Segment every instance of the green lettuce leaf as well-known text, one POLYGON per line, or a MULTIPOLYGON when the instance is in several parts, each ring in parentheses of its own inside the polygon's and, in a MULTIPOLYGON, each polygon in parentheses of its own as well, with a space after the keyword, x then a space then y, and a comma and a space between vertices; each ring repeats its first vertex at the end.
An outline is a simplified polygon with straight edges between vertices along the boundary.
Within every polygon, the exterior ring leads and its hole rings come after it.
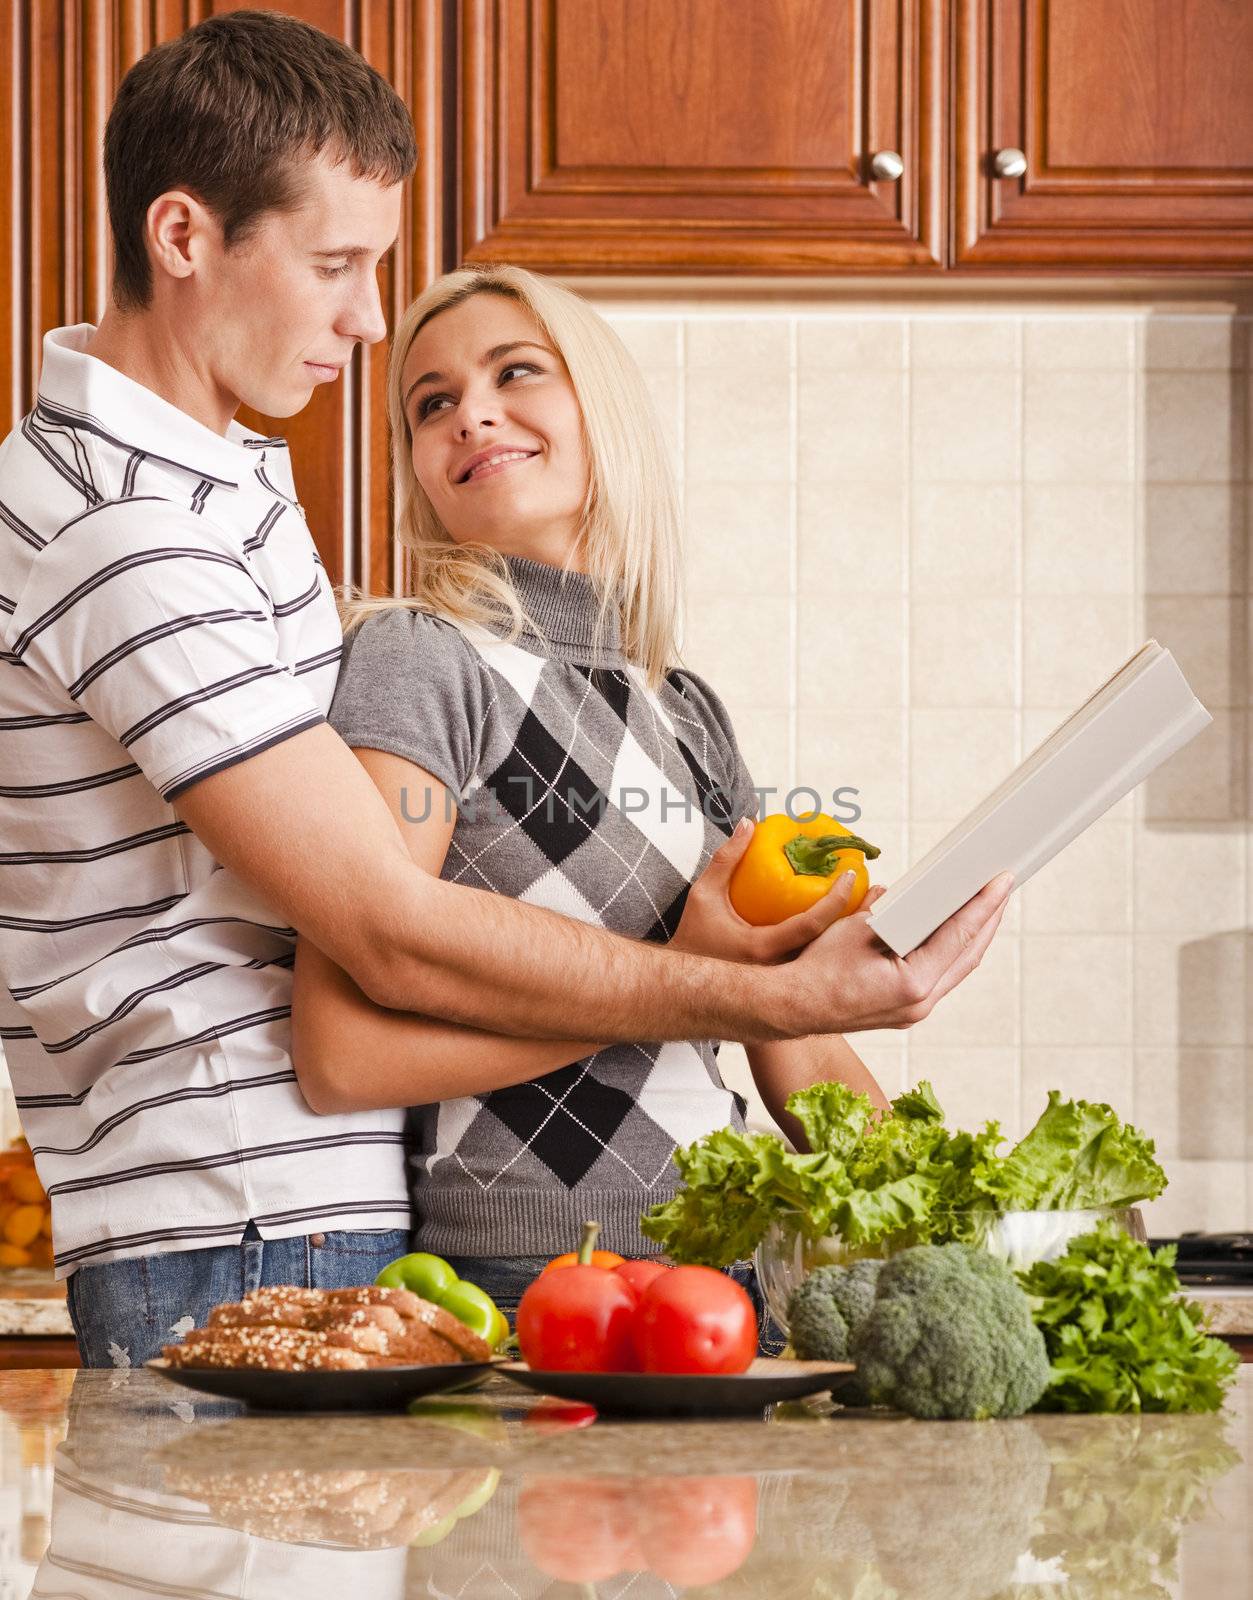
POLYGON ((787 1100, 787 1109, 801 1124, 811 1151, 824 1151, 846 1162, 854 1155, 875 1116, 874 1104, 867 1095, 856 1092, 841 1082, 823 1082, 793 1093, 787 1100))
POLYGON ((1166 1176, 1155 1158, 1153 1142, 1132 1125, 1124 1124, 1107 1104, 1063 1100, 1055 1089, 1036 1124, 1010 1153, 992 1164, 976 1179, 976 1187, 1000 1210, 1078 1210, 1104 1206, 1119 1207, 1155 1197, 1166 1187, 1166 1176))
POLYGON ((1064 1255, 1017 1275, 1032 1301, 1033 1317, 1043 1333, 1052 1369, 1051 1383, 1037 1410, 1119 1413, 1213 1411, 1219 1407, 1240 1363, 1236 1352, 1222 1340, 1205 1335, 1201 1307, 1181 1298, 1172 1246, 1153 1251, 1110 1221, 1074 1240, 1064 1255))
POLYGON ((845 1166, 826 1152, 798 1154, 788 1151, 780 1139, 768 1134, 746 1135, 724 1128, 675 1153, 674 1160, 685 1186, 671 1201, 655 1206, 641 1217, 641 1230, 677 1262, 721 1266, 750 1257, 776 1217, 796 1213, 810 1238, 829 1232, 834 1204, 849 1187, 845 1166))
POLYGON ((832 1210, 832 1224, 845 1242, 854 1247, 879 1241, 886 1236, 907 1231, 921 1243, 929 1237, 928 1222, 935 1205, 938 1179, 919 1172, 887 1181, 875 1188, 857 1188, 835 1201, 832 1210))
POLYGON ((914 1119, 939 1123, 943 1121, 943 1111, 928 1080, 920 1080, 913 1090, 904 1092, 891 1102, 894 1116, 899 1119, 914 1119))

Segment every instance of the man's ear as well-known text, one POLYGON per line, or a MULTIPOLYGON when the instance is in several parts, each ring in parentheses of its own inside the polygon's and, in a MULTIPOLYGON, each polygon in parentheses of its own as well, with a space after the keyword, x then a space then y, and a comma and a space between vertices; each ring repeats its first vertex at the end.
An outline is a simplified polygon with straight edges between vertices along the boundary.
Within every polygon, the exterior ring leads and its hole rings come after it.
POLYGON ((216 216, 195 196, 185 191, 174 190, 163 193, 150 204, 146 216, 145 238, 154 273, 163 272, 173 278, 188 278, 195 272, 198 261, 203 261, 206 248, 222 249, 222 228, 216 216))

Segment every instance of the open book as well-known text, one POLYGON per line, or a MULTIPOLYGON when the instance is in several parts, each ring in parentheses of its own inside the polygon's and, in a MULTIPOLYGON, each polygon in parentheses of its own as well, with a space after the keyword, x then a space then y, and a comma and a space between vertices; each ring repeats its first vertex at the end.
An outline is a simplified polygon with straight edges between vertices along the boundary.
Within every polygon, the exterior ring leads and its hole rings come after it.
POLYGON ((906 956, 998 873, 1012 870, 1016 889, 1093 822, 1213 720, 1196 698, 1169 650, 1150 639, 1103 685, 1032 752, 980 805, 956 826, 877 901, 868 917, 869 926, 897 955, 906 956))

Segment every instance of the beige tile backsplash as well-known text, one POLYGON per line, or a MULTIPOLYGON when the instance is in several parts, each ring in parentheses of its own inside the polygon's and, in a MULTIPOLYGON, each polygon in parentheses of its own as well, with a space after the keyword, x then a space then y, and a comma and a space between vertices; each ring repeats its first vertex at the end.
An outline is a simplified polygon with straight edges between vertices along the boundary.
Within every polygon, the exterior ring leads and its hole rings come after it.
POLYGON ((1018 594, 1020 549, 1023 521, 1021 492, 1015 484, 924 484, 910 486, 909 565, 911 596, 922 598, 943 597, 965 603, 974 594, 986 599, 1011 599, 1018 594))
MULTIPOLYGON (((1253 1226, 1253 880, 1248 871, 1248 754, 1253 723, 1248 543, 1253 446, 1248 317, 1197 303, 1027 308, 833 305, 800 295, 705 309, 679 286, 673 301, 614 296, 605 308, 650 375, 683 477, 689 536, 686 659, 724 694, 758 784, 776 788, 765 809, 779 810, 790 787, 857 788, 861 830, 884 847, 872 877, 891 883, 1149 636, 1172 649, 1215 724, 1018 892, 982 967, 914 1029, 860 1034, 852 1041, 891 1092, 926 1075, 957 1123, 996 1116, 1015 1137, 1036 1118, 1049 1088, 1110 1102, 1155 1135, 1172 1187, 1148 1212, 1151 1230, 1253 1226)), ((745 1052, 730 1042, 721 1053, 728 1078, 751 1090, 745 1052)))

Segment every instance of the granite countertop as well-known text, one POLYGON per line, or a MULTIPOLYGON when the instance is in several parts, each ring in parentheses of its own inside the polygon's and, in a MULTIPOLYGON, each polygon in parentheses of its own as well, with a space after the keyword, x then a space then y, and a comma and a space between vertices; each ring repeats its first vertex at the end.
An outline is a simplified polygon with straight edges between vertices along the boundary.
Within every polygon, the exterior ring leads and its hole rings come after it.
POLYGON ((1212 1333, 1247 1337, 1253 1336, 1253 1288, 1227 1287, 1187 1288, 1186 1295, 1201 1305, 1206 1312, 1209 1328, 1212 1333))
POLYGON ((0 1271, 0 1336, 51 1337, 72 1336, 73 1331, 66 1302, 66 1283, 52 1279, 50 1272, 19 1270, 0 1271))
POLYGON ((1245 1366, 1222 1413, 1179 1417, 1031 1417, 1009 1422, 921 1423, 889 1414, 840 1413, 827 1398, 780 1407, 758 1418, 717 1421, 614 1421, 521 1391, 496 1374, 477 1392, 419 1402, 417 1415, 260 1415, 208 1399, 146 1371, 0 1374, 1 1517, 22 1522, 25 1585, 10 1592, 61 1592, 72 1574, 89 1574, 95 1600, 166 1591, 174 1574, 181 1593, 233 1594, 245 1600, 341 1600, 346 1592, 383 1600, 438 1593, 468 1597, 621 1594, 652 1600, 702 1584, 702 1594, 746 1600, 839 1600, 886 1595, 972 1600, 1067 1592, 1127 1600, 1150 1592, 1190 1600, 1245 1594, 1251 1553, 1247 1511, 1253 1489, 1253 1367, 1245 1366))

